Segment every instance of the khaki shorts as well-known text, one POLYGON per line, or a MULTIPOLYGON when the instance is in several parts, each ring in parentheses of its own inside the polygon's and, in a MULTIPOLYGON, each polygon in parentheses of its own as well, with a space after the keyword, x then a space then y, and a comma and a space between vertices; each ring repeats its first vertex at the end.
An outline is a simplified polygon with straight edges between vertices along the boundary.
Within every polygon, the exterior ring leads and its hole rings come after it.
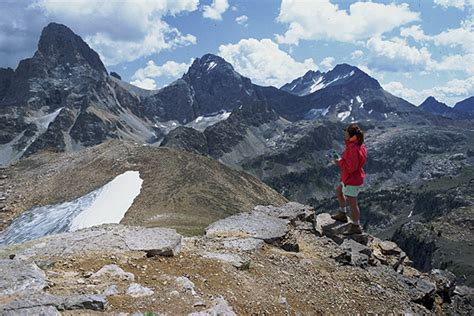
POLYGON ((345 185, 345 184, 341 182, 342 190, 342 191, 345 196, 353 197, 357 197, 358 195, 361 190, 361 186, 357 186, 345 185))

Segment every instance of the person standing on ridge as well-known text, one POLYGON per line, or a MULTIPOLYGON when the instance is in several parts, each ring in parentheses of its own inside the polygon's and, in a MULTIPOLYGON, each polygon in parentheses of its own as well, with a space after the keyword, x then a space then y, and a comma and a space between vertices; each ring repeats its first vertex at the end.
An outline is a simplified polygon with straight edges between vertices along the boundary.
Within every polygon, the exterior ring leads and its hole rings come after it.
POLYGON ((358 205, 357 198, 363 184, 365 175, 363 168, 366 161, 367 153, 364 143, 364 133, 355 122, 344 129, 344 138, 346 146, 342 158, 334 160, 334 163, 340 167, 341 171, 341 184, 336 187, 336 195, 338 199, 340 208, 337 213, 331 216, 333 219, 345 222, 347 222, 348 218, 346 212, 346 200, 351 209, 351 216, 352 222, 348 229, 344 234, 348 235, 355 234, 361 234, 362 230, 360 224, 360 210, 358 205))

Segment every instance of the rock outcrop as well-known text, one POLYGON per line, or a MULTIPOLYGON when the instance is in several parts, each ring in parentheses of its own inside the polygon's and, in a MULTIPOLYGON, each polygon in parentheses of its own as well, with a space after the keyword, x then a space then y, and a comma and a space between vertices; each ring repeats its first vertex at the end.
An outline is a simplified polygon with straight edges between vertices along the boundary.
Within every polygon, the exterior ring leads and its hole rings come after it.
POLYGON ((315 218, 313 209, 298 203, 288 203, 282 206, 258 206, 248 212, 232 216, 209 225, 204 236, 182 238, 170 229, 128 227, 120 225, 109 225, 51 236, 21 244, 0 248, 1 263, 0 268, 0 310, 3 314, 34 313, 56 314, 61 311, 88 310, 116 313, 120 312, 155 311, 188 315, 217 314, 229 315, 257 313, 299 313, 312 314, 322 312, 380 312, 389 310, 399 313, 412 313, 421 314, 444 311, 463 313, 472 312, 472 288, 456 286, 452 273, 435 269, 429 274, 420 272, 410 266, 410 261, 394 242, 379 240, 367 234, 367 246, 351 238, 343 238, 337 233, 329 233, 338 223, 330 223, 328 214, 320 214, 315 218), (147 256, 148 251, 158 251, 162 256, 147 256))

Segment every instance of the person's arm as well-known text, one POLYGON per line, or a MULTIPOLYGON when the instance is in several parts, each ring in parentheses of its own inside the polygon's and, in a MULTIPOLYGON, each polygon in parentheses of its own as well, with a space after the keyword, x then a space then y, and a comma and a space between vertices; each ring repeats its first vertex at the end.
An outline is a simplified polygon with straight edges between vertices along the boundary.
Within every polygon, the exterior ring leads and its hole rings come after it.
POLYGON ((348 171, 348 173, 352 173, 356 171, 358 167, 359 163, 359 159, 357 150, 353 148, 349 149, 350 148, 346 148, 342 158, 338 161, 338 165, 339 165, 341 169, 344 169, 348 171))

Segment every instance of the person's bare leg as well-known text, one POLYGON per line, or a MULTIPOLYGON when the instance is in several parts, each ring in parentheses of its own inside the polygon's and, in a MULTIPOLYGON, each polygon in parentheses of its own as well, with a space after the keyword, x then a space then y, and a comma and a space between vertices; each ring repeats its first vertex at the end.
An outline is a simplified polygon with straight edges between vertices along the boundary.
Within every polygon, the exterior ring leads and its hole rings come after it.
POLYGON ((340 184, 336 189, 336 194, 339 204, 340 208, 337 213, 331 216, 331 218, 338 221, 347 222, 348 220, 345 209, 346 201, 345 202, 345 197, 342 191, 342 187, 340 184))
POLYGON ((344 195, 342 191, 342 186, 340 185, 338 185, 336 189, 336 196, 337 196, 340 208, 342 211, 346 206, 346 200, 344 195))
POLYGON ((347 196, 346 198, 351 209, 351 217, 353 221, 354 224, 360 224, 360 210, 357 202, 357 198, 355 197, 351 197, 347 196))
POLYGON ((360 211, 358 206, 357 199, 356 197, 351 197, 347 196, 347 200, 349 205, 350 205, 352 213, 352 223, 349 227, 349 229, 343 234, 348 235, 357 234, 361 234, 363 233, 360 225, 360 211))

